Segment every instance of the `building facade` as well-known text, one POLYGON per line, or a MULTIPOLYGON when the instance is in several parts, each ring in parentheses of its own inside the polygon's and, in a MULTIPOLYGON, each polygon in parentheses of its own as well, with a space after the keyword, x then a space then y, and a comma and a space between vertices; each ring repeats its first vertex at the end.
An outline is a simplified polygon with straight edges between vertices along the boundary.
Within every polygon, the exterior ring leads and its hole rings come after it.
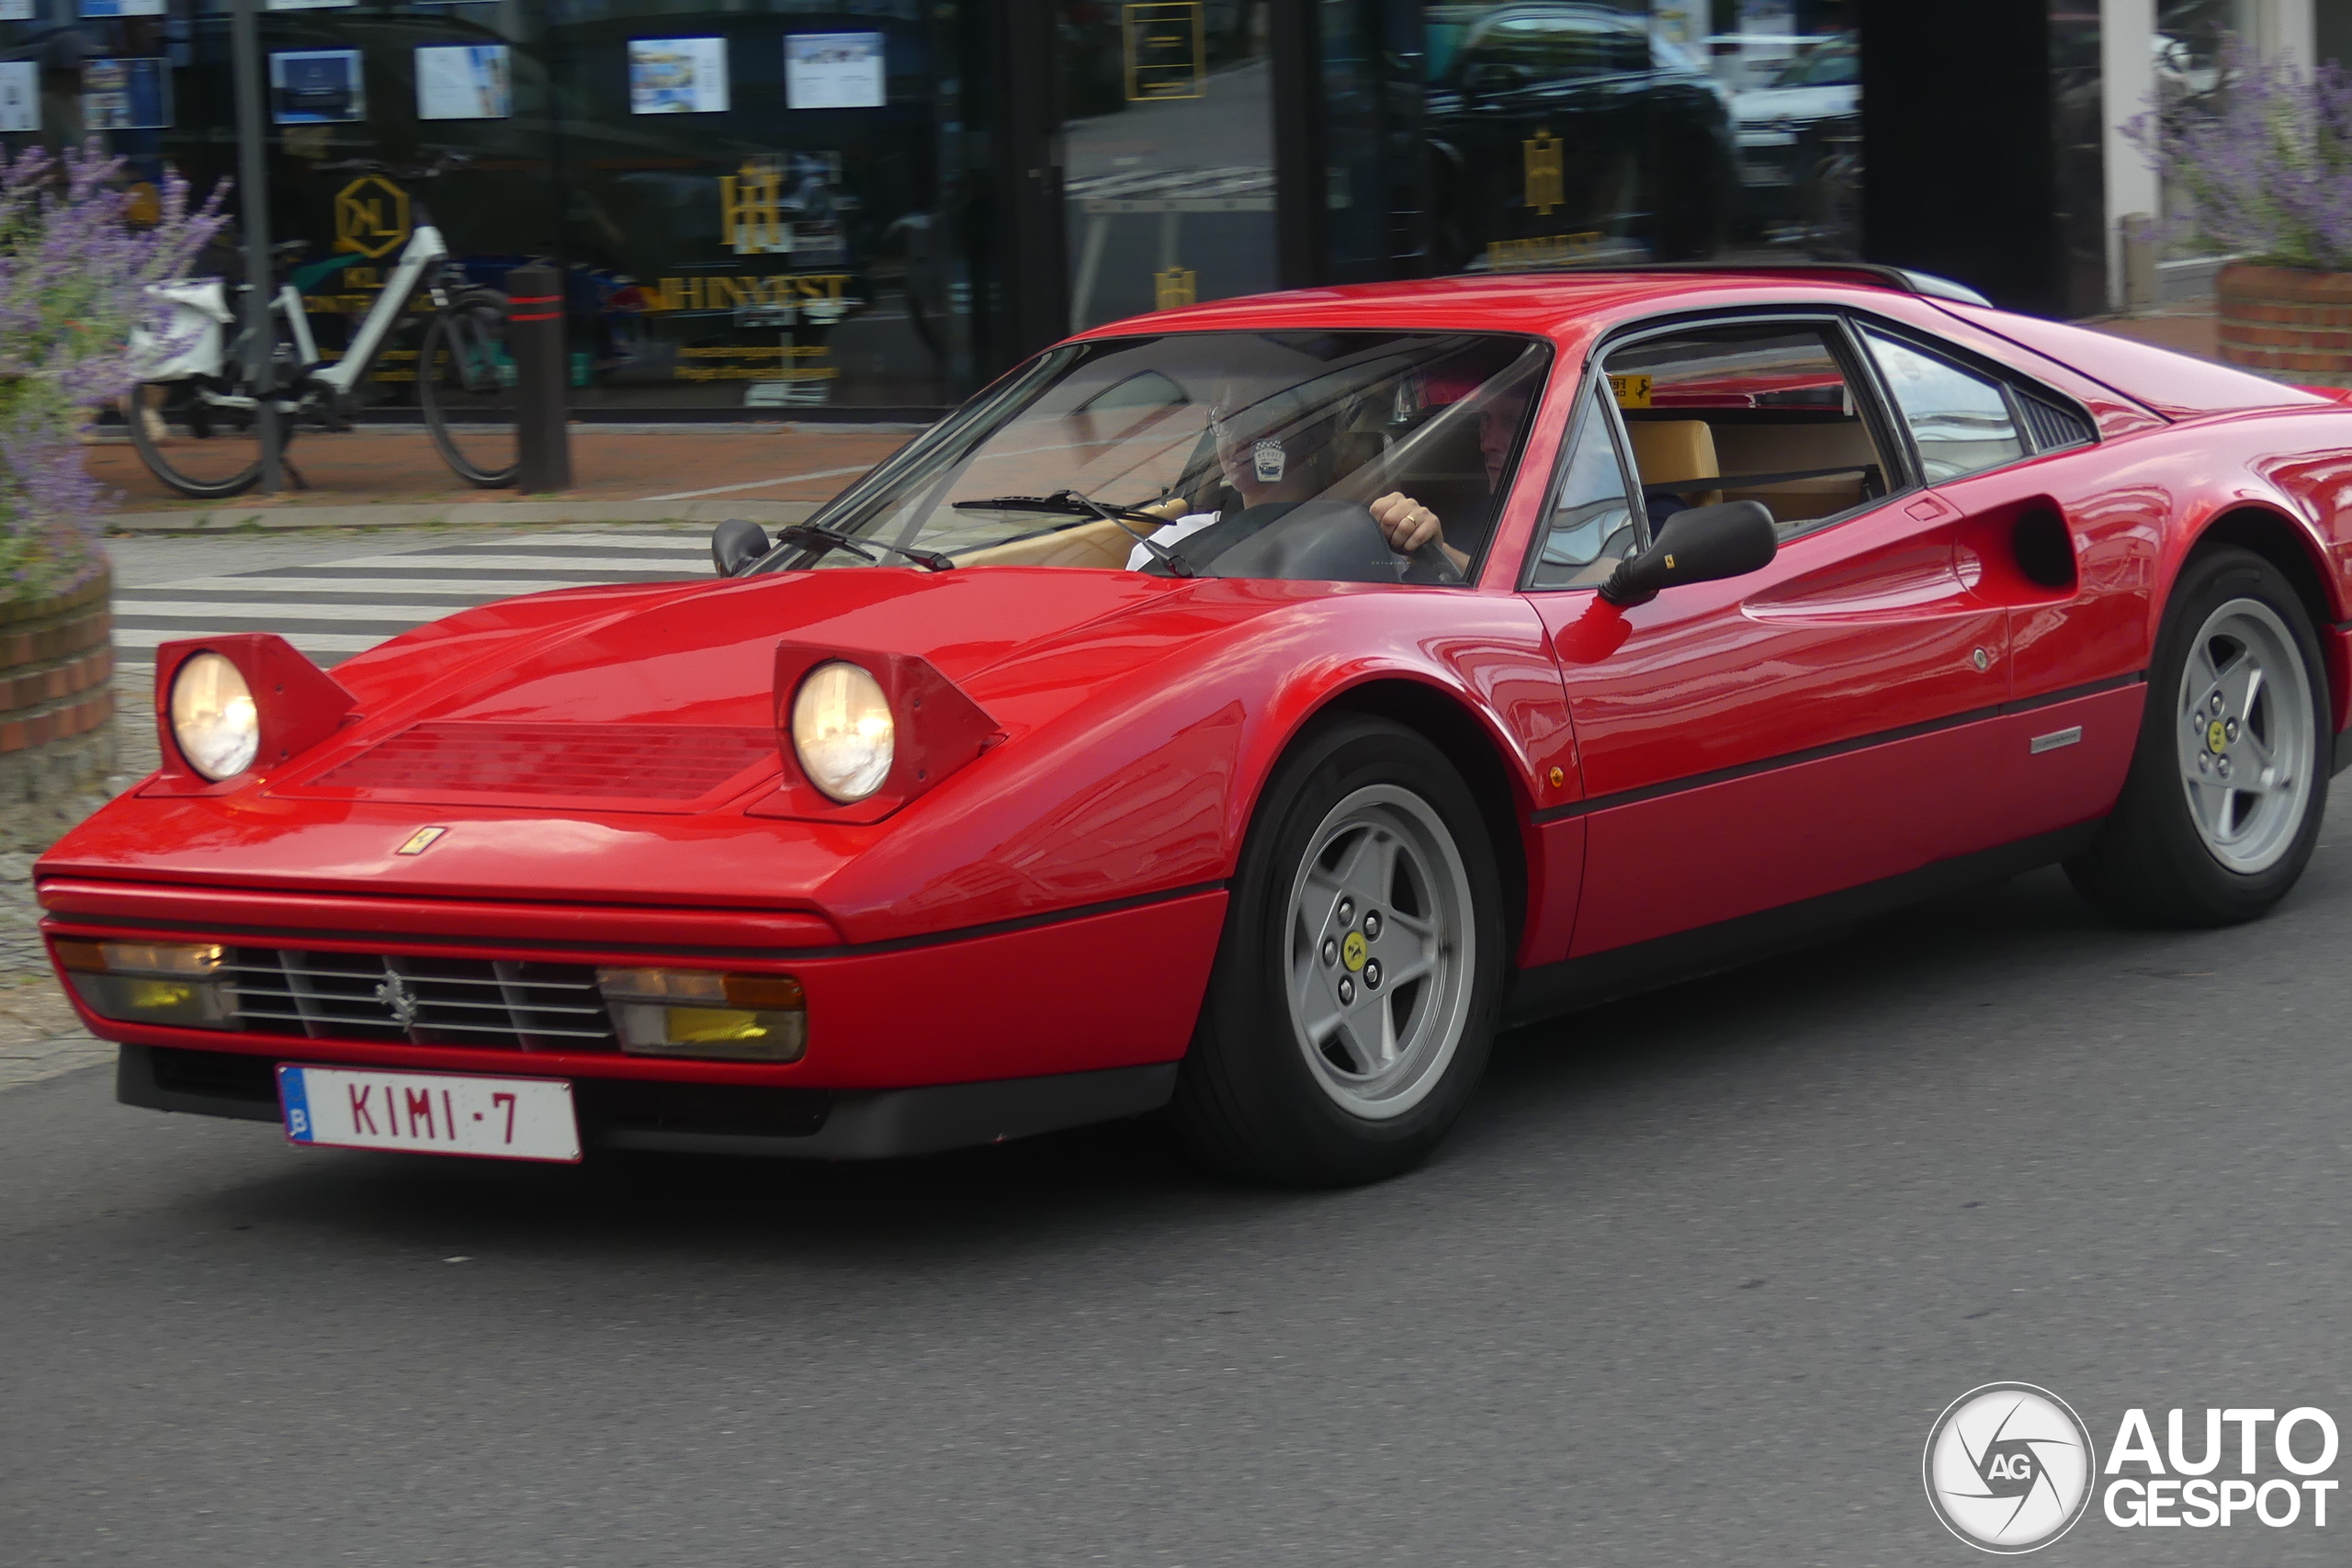
MULTIPOLYGON (((368 305, 426 212, 481 282, 537 257, 564 270, 573 401, 584 412, 639 417, 920 417, 955 401, 1023 355, 1071 329, 1187 302, 1284 287, 1598 261, 1868 257, 1934 267, 2028 309, 2088 314, 2118 300, 2121 222, 2163 202, 2120 129, 2160 87, 2196 91, 2225 34, 2308 61, 2349 0, 266 0, 272 234, 311 243, 295 274, 327 352, 368 305), (401 174, 447 152, 467 161, 432 182, 401 174)), ((129 158, 135 187, 175 169, 205 186, 236 165, 227 0, 0 0, 0 141, 64 145, 95 134, 129 158)), ((387 355, 370 397, 397 408, 413 348, 387 355)))

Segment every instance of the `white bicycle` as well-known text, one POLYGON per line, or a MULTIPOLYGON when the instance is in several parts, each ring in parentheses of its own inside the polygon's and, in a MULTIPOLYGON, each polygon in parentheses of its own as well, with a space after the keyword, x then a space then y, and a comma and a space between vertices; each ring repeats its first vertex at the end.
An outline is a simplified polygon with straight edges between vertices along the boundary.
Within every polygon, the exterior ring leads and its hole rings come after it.
MULTIPOLYGON (((412 197, 413 231, 388 281, 337 360, 321 360, 297 287, 278 277, 269 316, 274 339, 266 383, 254 385, 242 300, 251 286, 215 279, 188 279, 154 289, 172 307, 166 323, 143 340, 173 349, 131 396, 124 411, 134 446, 155 477, 183 494, 204 500, 234 496, 253 487, 262 474, 260 412, 266 398, 278 409, 281 447, 301 425, 331 432, 352 428, 356 390, 420 289, 430 298, 432 313, 416 355, 415 385, 424 424, 442 457, 458 476, 484 489, 512 484, 516 469, 515 362, 508 347, 507 297, 472 283, 455 262, 420 197, 412 197)), ((424 186, 466 160, 447 153, 429 166, 400 169, 367 159, 321 166, 322 170, 373 174, 424 186)), ((281 266, 301 250, 300 243, 278 247, 281 266)))

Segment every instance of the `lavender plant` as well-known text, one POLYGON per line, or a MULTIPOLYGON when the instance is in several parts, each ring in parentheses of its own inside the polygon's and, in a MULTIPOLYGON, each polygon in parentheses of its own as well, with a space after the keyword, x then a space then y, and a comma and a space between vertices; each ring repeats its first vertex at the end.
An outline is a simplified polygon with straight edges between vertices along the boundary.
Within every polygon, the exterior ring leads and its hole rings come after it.
POLYGON ((2197 249, 2272 265, 2325 271, 2352 270, 2352 76, 2331 60, 2313 73, 2301 71, 2282 60, 2265 62, 2233 40, 2222 51, 2220 92, 2193 98, 2160 92, 2152 107, 2123 128, 2184 206, 2181 238, 2197 249))
POLYGON ((160 330, 164 312, 145 290, 183 276, 196 253, 220 226, 219 194, 191 212, 186 181, 169 175, 158 194, 160 210, 153 222, 130 223, 130 194, 119 187, 125 161, 105 155, 95 141, 58 157, 36 147, 0 160, 0 600, 36 597, 73 587, 98 570, 104 558, 99 536, 100 487, 87 471, 75 432, 94 410, 119 400, 137 382, 130 334, 141 326, 160 330))

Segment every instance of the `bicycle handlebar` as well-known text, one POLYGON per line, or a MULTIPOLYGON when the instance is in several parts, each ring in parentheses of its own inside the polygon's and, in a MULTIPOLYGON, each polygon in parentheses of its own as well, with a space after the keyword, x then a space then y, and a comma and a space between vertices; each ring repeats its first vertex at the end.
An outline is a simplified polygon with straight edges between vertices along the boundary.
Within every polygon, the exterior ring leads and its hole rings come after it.
POLYGON ((426 183, 473 163, 469 154, 445 150, 428 165, 395 165, 380 160, 357 158, 321 164, 313 166, 320 173, 354 173, 377 175, 412 183, 426 183))

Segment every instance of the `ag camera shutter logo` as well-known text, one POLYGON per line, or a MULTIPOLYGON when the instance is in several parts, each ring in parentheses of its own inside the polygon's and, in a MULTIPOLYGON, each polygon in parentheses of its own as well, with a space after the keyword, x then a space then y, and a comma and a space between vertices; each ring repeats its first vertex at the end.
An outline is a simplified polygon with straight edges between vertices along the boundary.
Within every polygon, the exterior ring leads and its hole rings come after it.
POLYGON ((2033 1385, 2002 1382, 1970 1390, 1946 1409, 1931 1429, 1923 1459, 1923 1477, 1929 1502, 1940 1522, 1965 1543, 1994 1554, 2021 1554, 2038 1550, 2065 1534, 2081 1517, 2091 1498, 2098 1460, 2087 1429, 2073 1410, 2055 1394, 2033 1385))

